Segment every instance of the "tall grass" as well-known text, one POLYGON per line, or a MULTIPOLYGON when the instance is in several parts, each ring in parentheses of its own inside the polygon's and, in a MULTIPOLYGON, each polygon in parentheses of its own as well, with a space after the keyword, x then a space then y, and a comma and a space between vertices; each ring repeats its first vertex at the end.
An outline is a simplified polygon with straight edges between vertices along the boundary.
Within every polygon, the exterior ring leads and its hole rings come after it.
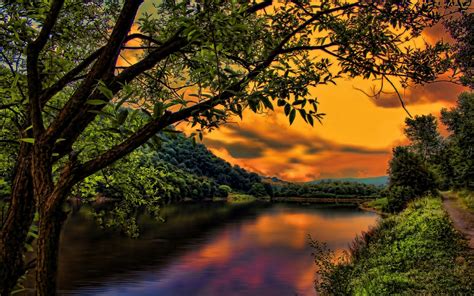
POLYGON ((376 227, 356 237, 349 247, 346 257, 341 260, 332 252, 319 248, 314 249, 314 259, 319 269, 316 289, 323 295, 392 295, 396 294, 407 295, 469 295, 474 290, 473 277, 474 268, 472 251, 468 249, 466 243, 454 229, 448 217, 442 208, 441 199, 432 197, 426 197, 410 203, 406 210, 401 213, 382 220, 376 227))

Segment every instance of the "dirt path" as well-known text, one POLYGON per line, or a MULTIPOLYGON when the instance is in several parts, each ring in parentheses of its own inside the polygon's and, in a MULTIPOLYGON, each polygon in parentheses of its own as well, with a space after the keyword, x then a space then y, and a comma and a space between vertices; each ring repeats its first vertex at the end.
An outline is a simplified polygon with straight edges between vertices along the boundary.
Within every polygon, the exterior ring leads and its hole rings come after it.
POLYGON ((470 248, 474 249, 474 213, 460 206, 456 196, 452 193, 443 193, 443 204, 451 219, 455 228, 463 234, 468 239, 470 248))

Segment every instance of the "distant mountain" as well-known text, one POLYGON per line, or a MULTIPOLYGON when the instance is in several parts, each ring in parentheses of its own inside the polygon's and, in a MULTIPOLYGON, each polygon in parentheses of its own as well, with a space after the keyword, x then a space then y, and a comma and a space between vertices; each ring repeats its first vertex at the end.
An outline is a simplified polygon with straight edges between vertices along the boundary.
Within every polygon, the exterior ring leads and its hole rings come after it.
POLYGON ((331 181, 352 182, 360 183, 364 184, 373 185, 378 185, 382 186, 388 184, 388 176, 377 176, 379 177, 358 178, 338 178, 324 179, 316 180, 308 182, 308 183, 315 184, 323 182, 331 181))

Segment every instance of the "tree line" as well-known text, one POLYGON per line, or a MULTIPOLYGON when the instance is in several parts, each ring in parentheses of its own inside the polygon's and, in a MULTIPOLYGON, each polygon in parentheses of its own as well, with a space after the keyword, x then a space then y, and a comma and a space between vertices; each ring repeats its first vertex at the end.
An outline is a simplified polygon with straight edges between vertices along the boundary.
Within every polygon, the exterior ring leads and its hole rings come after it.
POLYGON ((368 184, 364 184, 356 182, 340 181, 331 181, 323 181, 315 184, 307 183, 285 183, 281 184, 275 183, 273 192, 276 197, 296 197, 319 198, 334 198, 338 197, 365 198, 369 197, 372 198, 378 197, 383 188, 382 186, 377 186, 368 184))
POLYGON ((410 141, 410 145, 394 147, 393 156, 389 164, 389 185, 387 193, 389 211, 400 211, 411 200, 429 193, 436 193, 438 189, 445 190, 451 189, 458 190, 474 190, 474 95, 471 91, 461 94, 458 98, 456 106, 450 109, 442 108, 441 113, 441 122, 447 130, 448 134, 445 138, 440 134, 436 117, 430 114, 405 119, 406 126, 404 130, 405 134, 410 141))

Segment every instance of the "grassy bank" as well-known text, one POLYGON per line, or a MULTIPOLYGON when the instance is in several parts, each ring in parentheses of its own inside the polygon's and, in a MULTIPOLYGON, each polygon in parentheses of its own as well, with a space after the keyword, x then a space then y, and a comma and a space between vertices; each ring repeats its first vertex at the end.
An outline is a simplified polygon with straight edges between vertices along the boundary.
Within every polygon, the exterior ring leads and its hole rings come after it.
POLYGON ((388 202, 388 199, 385 197, 381 198, 377 198, 377 199, 366 202, 363 203, 361 207, 362 209, 371 210, 378 213, 384 213, 385 209, 386 210, 388 202))
POLYGON ((227 198, 227 202, 234 204, 239 203, 246 203, 253 202, 257 200, 255 196, 247 194, 241 193, 231 192, 227 198))
POLYGON ((472 211, 474 211, 474 192, 466 190, 458 192, 458 197, 459 197, 461 201, 463 206, 468 209, 472 211))
POLYGON ((323 254, 316 252, 316 259, 322 269, 320 273, 321 277, 319 288, 323 294, 336 295, 391 295, 395 294, 410 295, 467 295, 474 290, 473 277, 473 261, 472 254, 467 247, 466 243, 453 228, 449 219, 443 209, 440 198, 427 197, 411 203, 408 208, 398 215, 394 215, 381 221, 377 227, 355 240, 351 247, 349 259, 343 260, 339 265, 335 265, 323 254))

